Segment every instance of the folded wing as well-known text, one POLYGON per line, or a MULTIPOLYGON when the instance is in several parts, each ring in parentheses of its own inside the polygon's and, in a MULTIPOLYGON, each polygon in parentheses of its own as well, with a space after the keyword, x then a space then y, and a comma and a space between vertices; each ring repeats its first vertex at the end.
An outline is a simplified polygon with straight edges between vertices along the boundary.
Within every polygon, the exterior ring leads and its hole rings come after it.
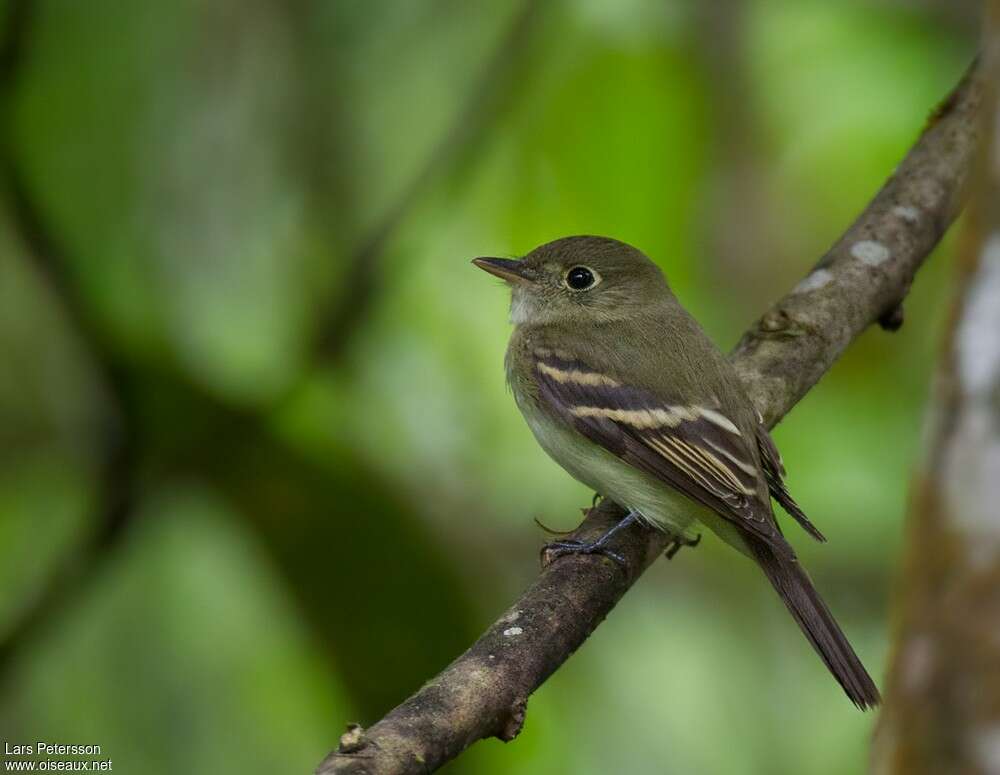
POLYGON ((535 351, 535 375, 542 403, 585 436, 625 461, 669 485, 778 549, 788 548, 774 522, 769 503, 761 497, 763 473, 752 450, 758 439, 747 439, 733 421, 713 407, 667 400, 648 391, 628 385, 591 367, 574 356, 541 348, 535 351))

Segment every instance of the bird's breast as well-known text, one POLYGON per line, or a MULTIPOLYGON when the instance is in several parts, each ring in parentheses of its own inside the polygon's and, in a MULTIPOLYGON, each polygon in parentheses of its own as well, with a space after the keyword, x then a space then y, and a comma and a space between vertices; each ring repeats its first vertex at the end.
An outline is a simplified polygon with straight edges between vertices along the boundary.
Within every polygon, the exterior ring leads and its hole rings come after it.
POLYGON ((594 491, 608 497, 628 509, 635 510, 651 527, 686 535, 694 522, 702 517, 706 510, 664 483, 628 464, 602 447, 592 442, 573 428, 544 410, 532 395, 521 393, 514 387, 515 398, 525 420, 542 449, 560 466, 575 479, 594 491))

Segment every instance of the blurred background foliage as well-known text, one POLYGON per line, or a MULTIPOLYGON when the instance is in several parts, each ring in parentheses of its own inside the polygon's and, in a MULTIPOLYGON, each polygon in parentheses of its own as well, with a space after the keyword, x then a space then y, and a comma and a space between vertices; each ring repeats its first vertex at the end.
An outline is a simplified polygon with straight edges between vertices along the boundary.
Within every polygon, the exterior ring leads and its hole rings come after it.
MULTIPOLYGON (((185 0, 170 3, 57 0, 0 1, 3 149, 0 257, 0 740, 99 743, 122 774, 311 772, 349 719, 370 723, 458 654, 533 576, 543 536, 531 517, 568 529, 591 496, 542 455, 503 387, 507 294, 467 263, 475 255, 516 255, 566 233, 608 233, 641 247, 665 268, 678 293, 723 348, 798 279, 855 216, 915 138, 930 110, 958 78, 975 48, 973 3, 786 0, 704 3, 687 0, 542 0, 532 3, 185 0)), ((517 743, 483 742, 446 769, 454 773, 859 773, 873 720, 851 708, 754 569, 711 540, 650 572, 583 649, 537 693, 517 743)), ((797 497, 831 541, 821 548, 792 533, 816 581, 874 674, 883 673, 889 627, 887 606, 910 470, 919 453, 921 410, 952 284, 947 243, 916 282, 901 333, 868 332, 777 431, 797 497)))

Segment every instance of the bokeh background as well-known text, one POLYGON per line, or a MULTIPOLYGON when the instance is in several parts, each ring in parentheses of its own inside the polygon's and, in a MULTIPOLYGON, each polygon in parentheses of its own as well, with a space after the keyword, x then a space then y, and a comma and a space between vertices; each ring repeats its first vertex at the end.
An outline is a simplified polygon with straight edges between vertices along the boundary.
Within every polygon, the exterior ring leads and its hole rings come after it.
MULTIPOLYGON (((395 1, 184 0, 170 3, 57 0, 0 1, 2 141, 0 233, 0 740, 100 744, 119 773, 307 773, 332 748, 346 721, 372 722, 458 654, 534 576, 543 535, 531 518, 567 530, 592 497, 538 450, 503 384, 507 293, 468 262, 475 255, 518 255, 549 239, 575 233, 608 234, 638 245, 662 265, 681 298, 724 350, 823 253, 888 175, 976 50, 974 3, 787 0, 705 3, 692 0, 395 1)), ((650 571, 588 642, 531 700, 526 728, 514 744, 484 741, 445 769, 450 773, 843 773, 863 771, 874 717, 853 710, 754 568, 711 539, 650 571)), ((952 287, 948 241, 917 279, 900 333, 868 332, 776 431, 794 494, 831 540, 821 547, 789 529, 805 563, 871 671, 880 679, 886 664, 890 595, 910 472, 919 457, 922 409, 952 287)))

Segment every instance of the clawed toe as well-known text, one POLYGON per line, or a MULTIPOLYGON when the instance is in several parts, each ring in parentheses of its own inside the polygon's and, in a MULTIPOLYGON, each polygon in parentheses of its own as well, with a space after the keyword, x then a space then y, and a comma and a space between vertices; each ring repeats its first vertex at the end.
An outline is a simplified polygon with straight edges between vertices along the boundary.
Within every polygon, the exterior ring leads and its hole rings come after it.
POLYGON ((629 567, 623 556, 607 548, 609 540, 619 531, 634 523, 639 516, 636 512, 630 511, 625 517, 596 540, 591 542, 584 542, 572 539, 554 542, 544 545, 542 552, 543 565, 559 557, 571 554, 601 554, 616 562, 625 572, 629 574, 629 567))
POLYGON ((693 548, 700 544, 702 536, 699 532, 693 539, 682 536, 674 536, 667 548, 664 554, 668 560, 672 559, 682 548, 687 547, 693 548))
POLYGON ((621 555, 611 550, 600 541, 588 543, 575 540, 550 542, 543 547, 542 554, 548 563, 565 555, 582 554, 586 555, 599 554, 605 556, 612 560, 627 571, 627 563, 621 555))

